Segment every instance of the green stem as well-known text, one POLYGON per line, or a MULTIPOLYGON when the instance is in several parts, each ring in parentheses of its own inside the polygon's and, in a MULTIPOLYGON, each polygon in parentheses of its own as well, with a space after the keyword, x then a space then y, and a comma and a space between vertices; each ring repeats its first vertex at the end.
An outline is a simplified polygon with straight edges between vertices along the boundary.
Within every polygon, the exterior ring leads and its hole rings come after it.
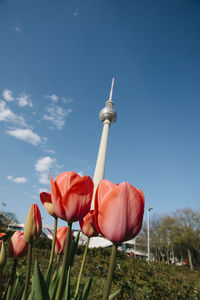
POLYGON ((63 260, 61 274, 58 285, 58 287, 55 300, 60 300, 62 296, 64 282, 64 278, 67 271, 66 269, 67 263, 68 251, 70 243, 71 235, 71 233, 72 223, 68 223, 68 228, 67 232, 65 248, 63 260))
POLYGON ((57 226, 57 217, 54 217, 54 228, 53 237, 51 250, 49 262, 48 268, 46 273, 45 278, 47 286, 49 286, 50 281, 51 277, 52 268, 54 255, 55 249, 56 240, 57 226))
POLYGON ((112 248, 112 252, 110 258, 108 273, 107 278, 106 284, 103 297, 102 299, 104 300, 108 300, 110 293, 111 287, 113 276, 115 263, 117 251, 117 245, 115 244, 113 244, 112 248))
POLYGON ((28 252, 27 261, 26 276, 25 287, 23 296, 23 300, 27 300, 28 292, 29 283, 31 270, 32 253, 32 247, 33 249, 32 242, 28 244, 28 252))
MULTIPOLYGON (((6 295, 6 291, 7 292, 6 300, 7 299, 9 300, 10 298, 10 297, 12 290, 14 282, 16 272, 17 262, 18 264, 18 259, 16 258, 14 258, 12 270, 10 278, 8 284, 7 289, 5 290, 5 294, 3 295, 6 295)), ((5 296, 3 298, 4 299, 5 296)))
POLYGON ((80 283, 83 270, 87 254, 88 246, 89 246, 90 238, 88 237, 84 252, 84 253, 81 266, 78 277, 78 279, 76 287, 75 294, 74 298, 76 298, 77 295, 79 290, 80 283))
POLYGON ((50 255, 49 266, 52 265, 54 256, 55 248, 56 239, 57 227, 57 217, 54 217, 54 230, 52 244, 51 253, 50 255))
POLYGON ((63 255, 59 254, 58 253, 56 261, 56 265, 54 273, 52 280, 53 282, 55 278, 58 271, 60 265, 61 257, 63 255))

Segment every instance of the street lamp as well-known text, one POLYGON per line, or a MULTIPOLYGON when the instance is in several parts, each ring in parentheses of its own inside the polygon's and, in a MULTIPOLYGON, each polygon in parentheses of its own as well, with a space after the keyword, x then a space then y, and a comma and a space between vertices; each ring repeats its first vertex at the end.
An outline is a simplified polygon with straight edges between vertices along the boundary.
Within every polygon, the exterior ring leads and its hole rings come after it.
POLYGON ((149 207, 147 210, 147 251, 148 255, 147 260, 149 263, 150 259, 150 229, 149 231, 150 227, 150 220, 149 213, 151 209, 152 211, 153 207, 149 207))

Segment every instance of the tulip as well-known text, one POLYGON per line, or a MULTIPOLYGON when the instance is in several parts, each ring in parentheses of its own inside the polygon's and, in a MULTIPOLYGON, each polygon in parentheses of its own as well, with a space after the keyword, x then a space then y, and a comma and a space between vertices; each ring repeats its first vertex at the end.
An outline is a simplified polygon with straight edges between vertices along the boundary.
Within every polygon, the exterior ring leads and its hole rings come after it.
POLYGON ((14 282, 16 271, 17 266, 18 258, 24 257, 28 252, 28 245, 29 245, 24 239, 24 233, 20 231, 16 231, 12 236, 10 240, 10 245, 9 249, 10 255, 14 257, 13 265, 9 282, 7 294, 7 298, 5 299, 10 299, 14 282))
POLYGON ((12 236, 10 240, 10 247, 9 249, 10 255, 14 257, 15 258, 19 258, 23 257, 27 254, 28 250, 28 244, 24 239, 24 233, 20 231, 16 231, 12 236))
POLYGON ((25 241, 29 244, 28 247, 27 265, 26 272, 26 278, 24 291, 22 299, 27 300, 28 294, 29 281, 30 277, 31 270, 32 256, 32 252, 33 240, 37 239, 40 235, 42 230, 42 221, 40 211, 37 205, 38 204, 32 204, 28 214, 26 220, 24 227, 24 237, 25 241))
POLYGON ((96 227, 98 231, 102 236, 107 238, 114 243, 121 243, 127 240, 134 238, 139 232, 142 226, 143 217, 144 211, 144 196, 141 190, 133 187, 130 183, 126 182, 117 185, 107 180, 102 180, 99 184, 96 192, 95 199, 95 221, 96 227))
POLYGON ((81 229, 82 233, 88 237, 91 237, 98 236, 98 232, 95 225, 94 216, 94 210, 91 210, 83 219, 79 220, 79 222, 81 229))
POLYGON ((38 204, 32 204, 28 214, 26 220, 24 227, 24 238, 27 243, 29 243, 36 239, 40 236, 42 229, 42 221, 40 211, 37 205, 38 204))
POLYGON ((71 223, 77 221, 85 216, 90 210, 91 200, 92 200, 93 188, 94 185, 92 179, 88 176, 80 176, 74 172, 63 172, 58 176, 54 182, 51 175, 51 196, 53 207, 55 213, 58 217, 71 223))
POLYGON ((53 206, 51 198, 51 194, 45 192, 41 192, 43 193, 40 193, 40 197, 41 203, 42 203, 44 207, 51 216, 56 217, 55 213, 54 212, 53 206))
MULTIPOLYGON (((61 227, 57 230, 56 238, 55 253, 56 254, 64 254, 65 245, 66 241, 66 236, 68 228, 69 227, 63 226, 61 227)), ((72 240, 72 234, 73 234, 71 230, 71 242, 72 240)))

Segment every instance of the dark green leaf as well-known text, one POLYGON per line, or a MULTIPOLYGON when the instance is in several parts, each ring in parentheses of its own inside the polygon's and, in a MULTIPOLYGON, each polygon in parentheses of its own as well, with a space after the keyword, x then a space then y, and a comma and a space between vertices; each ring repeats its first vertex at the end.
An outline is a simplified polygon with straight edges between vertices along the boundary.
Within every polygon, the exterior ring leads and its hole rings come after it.
POLYGON ((57 289, 60 276, 61 272, 61 267, 60 267, 56 274, 56 275, 50 285, 49 290, 49 295, 51 299, 55 299, 57 289))
POLYGON ((90 289, 92 281, 92 278, 90 278, 86 283, 84 287, 83 291, 80 298, 82 300, 87 300, 87 299, 90 289))
POLYGON ((50 300, 50 299, 44 278, 40 270, 37 262, 36 261, 34 269, 34 273, 32 281, 32 288, 31 292, 32 296, 34 292, 34 298, 38 300, 50 300))

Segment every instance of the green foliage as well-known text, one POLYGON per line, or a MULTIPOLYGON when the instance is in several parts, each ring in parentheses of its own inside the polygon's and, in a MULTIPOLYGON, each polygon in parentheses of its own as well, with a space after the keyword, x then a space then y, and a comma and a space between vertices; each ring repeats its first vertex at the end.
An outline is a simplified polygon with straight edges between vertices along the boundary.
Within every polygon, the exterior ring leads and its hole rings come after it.
POLYGON ((48 292, 44 278, 41 272, 37 262, 35 262, 34 273, 32 280, 32 286, 31 295, 29 296, 29 300, 37 299, 38 300, 50 300, 48 292))
MULTIPOLYGON (((160 262, 148 263, 139 259, 130 257, 126 255, 122 252, 118 251, 116 260, 114 277, 111 294, 112 294, 121 289, 120 294, 114 298, 121 300, 126 299, 134 299, 138 300, 143 299, 195 299, 200 299, 200 283, 199 285, 200 270, 190 271, 188 267, 170 265, 160 262)), ((85 285, 90 277, 94 277, 93 278, 88 299, 101 299, 104 288, 107 275, 108 265, 111 249, 104 249, 97 248, 93 249, 89 249, 81 282, 80 293, 81 294, 85 285)), ((33 249, 33 261, 38 260, 43 274, 44 274, 48 266, 48 262, 50 251, 45 250, 33 249)), ((73 265, 71 269, 71 290, 74 291, 76 286, 77 277, 82 259, 82 254, 78 255, 75 255, 73 265)), ((23 279, 25 278, 26 262, 26 258, 21 258, 18 263, 17 273, 23 279)), ((12 265, 12 259, 8 258, 7 268, 4 269, 3 273, 3 277, 8 279, 12 265)), ((54 288, 59 278, 59 271, 54 280, 54 288)), ((49 295, 51 296, 54 289, 52 284, 49 291, 49 295)), ((2 285, 6 287, 6 279, 2 285)), ((78 247, 77 249, 78 251, 83 247, 78 247)))
MULTIPOLYGON (((137 300, 148 299, 167 299, 171 300, 182 299, 200 299, 200 285, 199 281, 200 273, 200 269, 196 269, 192 271, 188 268, 183 266, 177 266, 158 261, 151 263, 128 256, 123 251, 118 251, 116 261, 111 293, 115 298, 120 300, 127 299, 133 299, 137 300)), ((108 269, 109 259, 111 252, 111 248, 94 248, 88 250, 85 266, 82 277, 79 294, 77 299, 81 299, 85 289, 86 292, 89 284, 92 288, 88 289, 89 293, 88 300, 101 299, 105 285, 108 269), (92 283, 87 280, 92 277, 92 283)), ((38 271, 38 278, 47 272, 51 243, 47 238, 41 238, 35 245, 33 249, 33 264, 36 259, 39 263, 41 271, 38 271)), ((84 250, 84 246, 78 246, 78 248, 76 243, 77 250, 75 256, 71 256, 70 262, 67 264, 71 266, 70 282, 70 290, 64 295, 69 298, 76 288, 77 278, 83 255, 84 250)), ((18 260, 17 273, 18 290, 20 291, 20 287, 24 281, 25 277, 26 263, 26 257, 18 260)), ((6 268, 3 269, 2 284, 4 290, 8 281, 13 262, 13 258, 8 257, 6 268)), ((55 299, 55 293, 60 274, 59 268, 51 284, 48 292, 51 299, 55 299)), ((169 226, 173 227, 173 223, 165 219, 163 232, 159 232, 159 237, 163 236, 173 238, 171 232, 166 230, 169 226)), ((12 233, 8 233, 4 238, 8 254, 9 238, 12 233)), ((53 267, 53 272, 56 271, 56 258, 54 258, 53 267)), ((177 238, 173 244, 176 245, 179 239, 177 238)), ((13 299, 20 300, 22 296, 18 295, 18 298, 13 299)), ((162 251, 167 248, 162 247, 162 251)), ((194 231, 198 230, 198 227, 194 231)))

